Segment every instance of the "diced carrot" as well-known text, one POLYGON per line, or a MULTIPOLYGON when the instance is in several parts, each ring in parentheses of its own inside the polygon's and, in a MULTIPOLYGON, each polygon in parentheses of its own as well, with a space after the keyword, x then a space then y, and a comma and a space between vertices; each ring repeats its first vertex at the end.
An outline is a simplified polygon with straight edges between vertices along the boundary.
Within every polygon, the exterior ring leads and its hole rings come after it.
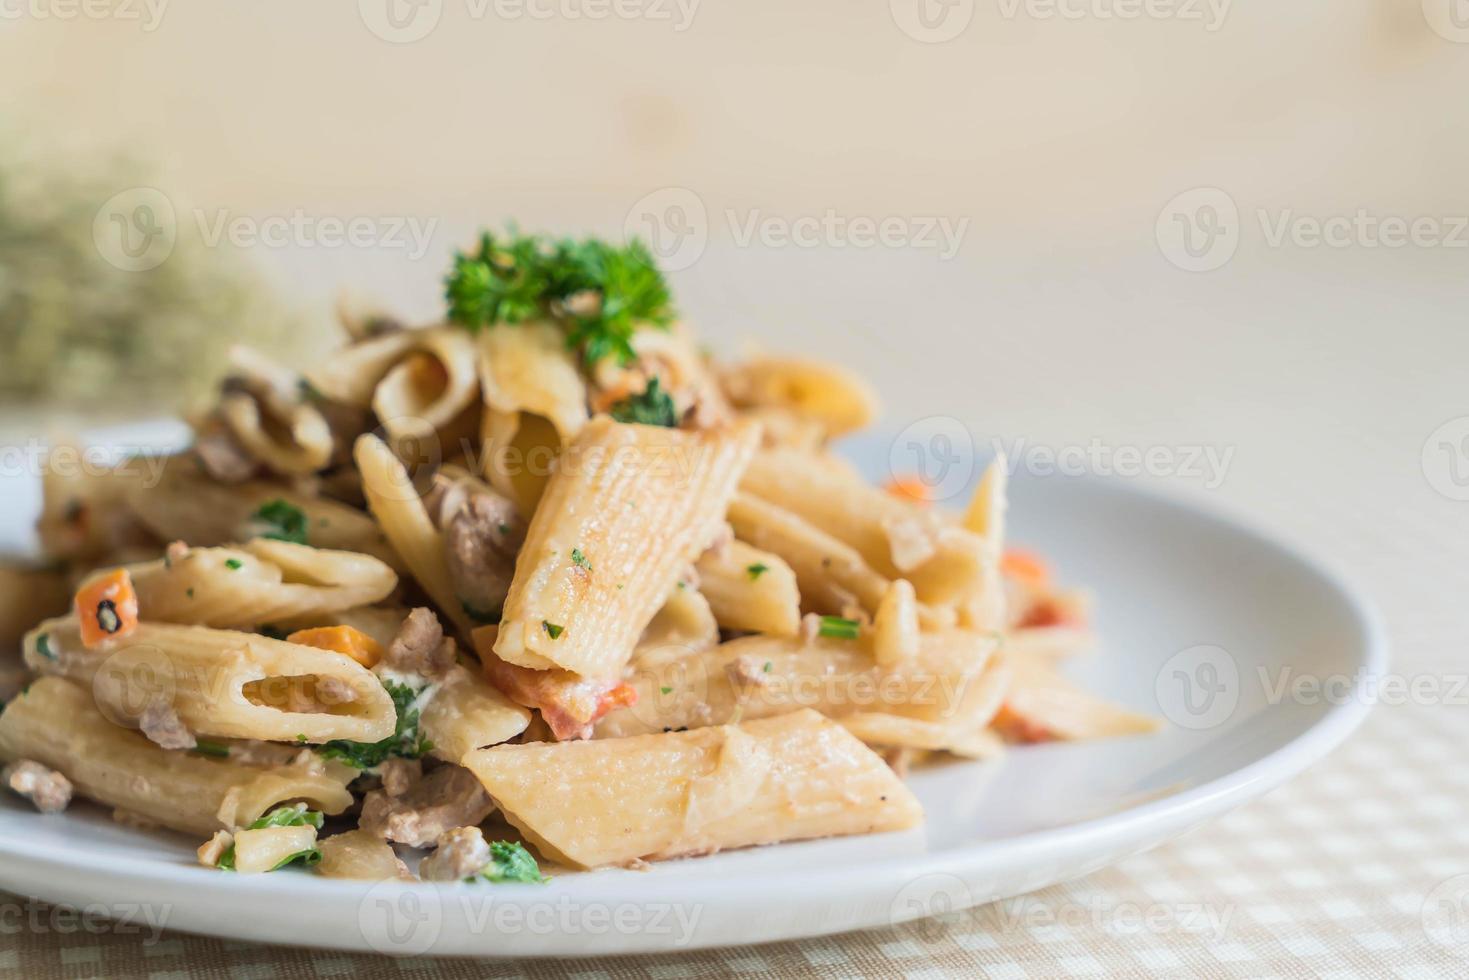
POLYGON ((1003 575, 1016 579, 1036 589, 1045 589, 1051 582, 1051 573, 1048 563, 1036 553, 1020 548, 1005 549, 1001 559, 1001 570, 1003 575))
POLYGON ((375 639, 349 625, 334 626, 303 629, 291 634, 285 639, 289 642, 324 650, 343 654, 365 667, 372 668, 379 662, 383 654, 381 646, 375 639))
POLYGON ((629 707, 637 703, 638 697, 637 689, 632 685, 625 682, 603 693, 598 701, 596 713, 593 720, 597 720, 616 708, 629 707))
POLYGON ((892 478, 883 488, 890 494, 897 497, 922 504, 928 504, 932 502, 932 494, 930 486, 920 477, 915 475, 892 478))
POLYGON ((1001 708, 990 725, 1003 736, 1015 742, 1031 744, 1057 740, 1057 735, 1046 727, 1025 717, 1013 709, 1007 702, 1001 708))
POLYGON ((75 604, 83 645, 89 650, 110 639, 125 636, 138 626, 138 599, 128 572, 122 568, 88 580, 75 595, 75 604))

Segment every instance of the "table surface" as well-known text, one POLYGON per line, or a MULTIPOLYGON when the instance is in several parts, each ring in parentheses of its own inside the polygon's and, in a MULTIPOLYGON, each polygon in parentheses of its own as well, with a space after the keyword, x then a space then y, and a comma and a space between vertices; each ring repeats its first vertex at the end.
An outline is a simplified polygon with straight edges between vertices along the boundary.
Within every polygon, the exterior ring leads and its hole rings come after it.
MULTIPOLYGON (((1327 759, 1281 789, 1170 844, 1073 883, 925 923, 801 942, 656 957, 553 963, 404 960, 261 946, 165 933, 155 941, 132 931, 65 931, 65 919, 18 927, 25 900, 0 901, 0 971, 29 976, 143 975, 172 978, 365 975, 658 977, 807 973, 936 976, 958 972, 995 977, 1202 975, 1234 977, 1388 975, 1408 978, 1469 975, 1469 718, 1461 595, 1469 551, 1469 433, 1465 338, 1445 293, 1404 285, 1399 271, 1307 263, 1290 273, 1243 261, 1216 279, 1195 279, 1157 264, 1140 274, 1115 269, 1108 301, 1082 287, 1053 288, 1064 267, 1033 283, 985 272, 994 310, 1025 307, 1024 331, 972 319, 933 324, 905 351, 874 327, 861 292, 826 295, 838 307, 800 330, 769 324, 768 342, 818 351, 845 336, 845 350, 889 392, 889 422, 935 413, 945 403, 970 411, 976 427, 1049 445, 1210 445, 1234 451, 1227 475, 1216 487, 1177 477, 1160 481, 1263 525, 1333 561, 1376 601, 1389 627, 1395 675, 1432 682, 1404 703, 1379 704, 1359 733, 1327 759), (916 355, 954 342, 1001 371, 916 355)), ((738 299, 705 297, 695 279, 692 303, 740 313, 738 299)), ((860 284, 860 270, 850 265, 829 275, 860 284)), ((800 319, 802 298, 792 291, 790 318, 800 319)), ((928 288, 916 267, 908 285, 928 288)), ((1076 268, 1077 283, 1098 281, 1076 268)))

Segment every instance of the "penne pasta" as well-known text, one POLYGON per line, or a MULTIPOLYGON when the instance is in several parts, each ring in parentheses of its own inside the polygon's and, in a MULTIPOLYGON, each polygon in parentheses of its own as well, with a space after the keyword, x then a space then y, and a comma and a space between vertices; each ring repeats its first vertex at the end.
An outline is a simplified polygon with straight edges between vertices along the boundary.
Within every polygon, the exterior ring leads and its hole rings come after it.
POLYGON ((488 682, 461 666, 455 666, 423 709, 419 728, 432 744, 431 753, 437 758, 457 764, 471 751, 506 742, 525 731, 531 720, 530 711, 513 703, 488 682))
POLYGON ((317 762, 259 768, 189 752, 163 750, 138 733, 121 729, 93 705, 87 690, 58 677, 41 677, 0 715, 0 760, 33 759, 64 774, 85 797, 173 830, 200 835, 247 825, 280 803, 299 799, 328 814, 343 813, 353 802, 346 786, 355 773, 343 767, 317 762))
POLYGON ((844 467, 808 453, 769 448, 755 455, 746 471, 740 489, 778 505, 855 549, 876 572, 887 578, 905 578, 912 582, 920 600, 941 606, 957 603, 981 586, 983 541, 976 535, 941 519, 929 510, 864 483, 844 467))
POLYGON ((800 594, 795 573, 787 562, 772 552, 761 550, 743 541, 732 541, 726 547, 711 549, 701 557, 696 566, 700 581, 700 588, 720 626, 726 629, 788 636, 795 635, 800 625, 800 594))
POLYGON ((225 628, 244 628, 308 617, 318 617, 381 601, 397 586, 397 576, 389 566, 372 557, 352 552, 330 551, 282 541, 257 539, 234 548, 184 548, 160 560, 128 567, 144 616, 150 620, 225 628))
POLYGON ((393 734, 396 716, 392 702, 375 675, 346 656, 256 635, 194 626, 145 623, 95 649, 84 648, 75 616, 45 621, 24 638, 24 662, 38 673, 65 677, 91 690, 99 705, 118 722, 136 724, 150 706, 160 704, 173 711, 190 733, 249 739, 318 743, 334 739, 374 742, 393 734))
POLYGON ((428 440, 454 431, 456 421, 479 404, 479 388, 474 341, 462 331, 447 326, 404 332, 412 341, 412 347, 381 376, 374 388, 371 405, 391 446, 399 451, 411 442, 428 440))
POLYGON ((1020 742, 1088 739, 1152 733, 1161 729, 1161 720, 1107 702, 1082 690, 1048 663, 1036 658, 1013 658, 1014 678, 994 726, 1003 733, 1020 742))
POLYGON ((474 753, 465 761, 511 823, 547 857, 577 867, 620 865, 796 839, 904 830, 921 820, 920 804, 880 758, 838 725, 808 710, 777 718, 696 730, 599 741, 498 746, 474 753))
POLYGON ((758 433, 750 426, 699 433, 616 423, 604 417, 591 421, 568 449, 531 521, 517 565, 494 650, 507 663, 539 670, 553 665, 591 678, 612 676, 630 659, 635 643, 678 580, 678 576, 713 540, 758 433))
POLYGON ((798 359, 761 356, 726 368, 720 373, 724 389, 736 408, 784 411, 797 418, 810 420, 820 425, 826 436, 839 436, 870 425, 877 413, 877 398, 868 385, 855 375, 831 364, 798 359))

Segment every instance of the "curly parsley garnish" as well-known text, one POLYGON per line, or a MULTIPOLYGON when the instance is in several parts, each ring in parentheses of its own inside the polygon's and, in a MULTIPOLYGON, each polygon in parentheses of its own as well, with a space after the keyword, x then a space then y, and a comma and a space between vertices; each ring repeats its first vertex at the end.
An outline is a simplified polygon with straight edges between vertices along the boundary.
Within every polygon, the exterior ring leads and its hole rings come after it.
POLYGON ((552 319, 566 331, 568 348, 580 351, 586 363, 593 365, 609 355, 626 364, 635 358, 631 340, 639 327, 667 328, 674 318, 670 291, 649 250, 636 239, 621 247, 597 239, 571 240, 519 234, 513 227, 507 236, 499 237, 484 231, 474 253, 457 252, 444 286, 449 320, 475 330, 498 323, 515 324, 538 319, 552 319))
POLYGON ((610 410, 611 417, 620 422, 641 424, 674 428, 678 425, 677 411, 670 395, 662 389, 659 379, 653 376, 644 391, 636 395, 631 395, 615 403, 610 410))
POLYGON ((498 841, 490 843, 491 861, 475 875, 465 881, 487 880, 494 883, 513 882, 540 883, 548 880, 540 871, 535 859, 521 843, 498 841))
POLYGON ((397 719, 394 734, 376 743, 365 743, 334 739, 322 745, 319 751, 322 756, 340 761, 359 770, 373 769, 394 756, 412 759, 420 758, 433 748, 433 743, 418 731, 420 711, 412 706, 420 692, 405 684, 384 680, 383 684, 393 701, 397 719))

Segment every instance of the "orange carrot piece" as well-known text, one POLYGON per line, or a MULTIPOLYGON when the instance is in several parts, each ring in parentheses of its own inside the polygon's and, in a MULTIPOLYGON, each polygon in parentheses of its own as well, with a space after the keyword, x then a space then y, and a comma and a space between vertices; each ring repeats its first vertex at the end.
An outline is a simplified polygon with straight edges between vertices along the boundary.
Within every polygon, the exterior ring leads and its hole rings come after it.
POLYGON ((350 626, 334 626, 310 628, 297 631, 286 637, 287 642, 343 654, 365 667, 372 668, 379 662, 383 654, 382 646, 370 636, 350 626))
POLYGON ((932 494, 930 486, 921 477, 914 475, 895 477, 886 484, 884 488, 891 495, 907 500, 923 504, 928 504, 932 502, 932 494))
POLYGON ((89 650, 110 639, 125 636, 137 628, 139 612, 137 596, 128 572, 122 568, 88 580, 75 595, 75 605, 83 645, 89 650))
POLYGON ((1016 579, 1036 589, 1045 589, 1051 582, 1051 573, 1048 563, 1036 553, 1023 549, 1011 548, 1004 551, 1001 560, 1001 570, 1003 575, 1016 579))

